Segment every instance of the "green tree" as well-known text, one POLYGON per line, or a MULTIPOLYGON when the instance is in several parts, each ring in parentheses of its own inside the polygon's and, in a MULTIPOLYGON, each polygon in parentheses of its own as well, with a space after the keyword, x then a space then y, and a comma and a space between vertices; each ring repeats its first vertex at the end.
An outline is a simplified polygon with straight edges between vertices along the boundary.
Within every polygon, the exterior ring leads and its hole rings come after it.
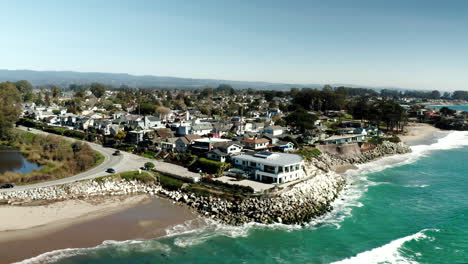
POLYGON ((456 112, 456 111, 447 107, 443 107, 439 110, 440 112, 443 116, 453 116, 456 112))
POLYGON ((16 82, 15 81, 15 85, 19 92, 20 92, 23 101, 30 101, 33 97, 32 90, 33 86, 32 85, 29 81, 25 80, 21 80, 16 82))
POLYGON ((51 88, 52 97, 55 98, 56 98, 60 95, 61 89, 61 88, 55 85, 54 84, 51 88))
POLYGON ((312 129, 315 127, 314 123, 317 119, 318 118, 314 115, 310 114, 306 111, 303 109, 299 109, 286 116, 285 120, 292 126, 298 128, 302 131, 304 131, 308 129, 312 129))
POLYGON ((5 82, 0 84, 0 137, 9 135, 9 134, 15 123, 19 118, 21 111, 21 97, 20 93, 14 84, 5 82))
POLYGON ((100 98, 105 94, 106 89, 105 85, 104 85, 100 83, 94 83, 92 84, 91 85, 90 90, 93 94, 95 97, 100 98))
POLYGON ((117 141, 121 144, 124 139, 126 138, 126 134, 123 130, 119 130, 115 135, 116 136, 114 136, 116 140, 119 140, 117 141))

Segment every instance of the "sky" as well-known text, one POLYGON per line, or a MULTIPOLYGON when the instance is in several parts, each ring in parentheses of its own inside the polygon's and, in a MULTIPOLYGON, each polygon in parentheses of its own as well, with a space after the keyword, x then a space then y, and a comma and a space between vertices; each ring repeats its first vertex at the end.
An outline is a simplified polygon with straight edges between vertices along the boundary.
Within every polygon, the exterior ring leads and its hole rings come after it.
POLYGON ((0 51, 0 69, 65 70, 88 72, 107 72, 180 77, 307 84, 350 84, 381 87, 396 87, 417 89, 468 90, 468 1, 441 0, 437 1, 427 0, 329 0, 325 1, 305 0, 230 0, 163 1, 153 0, 66 0, 16 1, 0 0, 0 51))

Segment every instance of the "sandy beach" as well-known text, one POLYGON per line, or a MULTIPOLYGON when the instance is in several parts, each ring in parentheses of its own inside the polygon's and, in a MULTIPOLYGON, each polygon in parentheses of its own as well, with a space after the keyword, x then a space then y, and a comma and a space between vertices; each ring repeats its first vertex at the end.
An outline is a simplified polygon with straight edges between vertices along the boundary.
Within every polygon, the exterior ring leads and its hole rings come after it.
POLYGON ((106 240, 122 241, 132 239, 147 239, 159 237, 165 235, 165 229, 174 225, 180 224, 188 220, 194 219, 198 216, 186 207, 175 204, 168 200, 161 198, 150 198, 144 194, 137 196, 103 197, 87 201, 79 200, 62 201, 46 205, 28 206, 0 206, 0 249, 1 263, 11 263, 37 256, 43 253, 58 249, 95 247, 106 240))
POLYGON ((421 123, 409 123, 405 128, 405 132, 401 135, 399 135, 400 139, 405 143, 408 143, 416 141, 420 141, 432 136, 437 132, 441 130, 429 124, 421 123))

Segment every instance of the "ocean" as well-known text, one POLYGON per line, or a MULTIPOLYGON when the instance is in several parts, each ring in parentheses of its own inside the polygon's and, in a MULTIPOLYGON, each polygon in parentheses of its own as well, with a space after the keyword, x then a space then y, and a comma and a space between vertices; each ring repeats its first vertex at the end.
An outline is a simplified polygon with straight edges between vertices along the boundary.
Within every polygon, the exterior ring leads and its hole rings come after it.
POLYGON ((239 227, 226 226, 209 220, 196 220, 167 230, 169 236, 147 241, 107 241, 95 248, 61 250, 47 253, 21 263, 58 263, 63 264, 106 263, 360 263, 468 263, 468 132, 442 132, 438 138, 427 144, 414 146, 412 153, 388 157, 368 164, 360 165, 358 170, 347 171, 349 186, 333 204, 334 210, 304 226, 270 225, 249 224, 239 227))
POLYGON ((451 108, 449 109, 464 111, 468 111, 468 105, 431 105, 433 106, 429 106, 429 108, 439 109, 445 106, 446 107, 451 108))

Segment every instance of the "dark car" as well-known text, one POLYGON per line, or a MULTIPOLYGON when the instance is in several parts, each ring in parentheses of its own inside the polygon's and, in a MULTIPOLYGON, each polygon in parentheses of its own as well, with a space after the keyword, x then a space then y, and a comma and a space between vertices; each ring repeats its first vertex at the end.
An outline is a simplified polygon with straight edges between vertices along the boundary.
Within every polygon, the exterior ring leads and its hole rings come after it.
POLYGON ((106 171, 106 172, 111 173, 115 173, 116 172, 115 169, 111 168, 108 168, 106 171))
POLYGON ((0 186, 1 189, 13 188, 15 186, 13 184, 7 183, 0 186))
POLYGON ((118 156, 122 154, 121 153, 119 150, 116 150, 113 154, 114 156, 118 156))

